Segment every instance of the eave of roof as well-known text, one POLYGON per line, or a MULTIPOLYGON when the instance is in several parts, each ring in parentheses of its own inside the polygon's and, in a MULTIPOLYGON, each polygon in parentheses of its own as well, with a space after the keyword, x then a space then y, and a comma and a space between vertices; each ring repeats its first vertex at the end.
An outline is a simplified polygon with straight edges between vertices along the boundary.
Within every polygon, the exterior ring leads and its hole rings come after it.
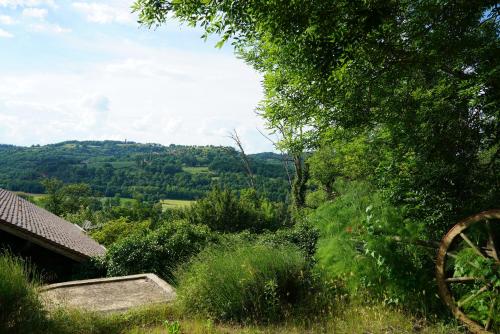
POLYGON ((79 228, 73 224, 25 200, 11 192, 0 189, 0 229, 67 257, 79 262, 84 261, 93 256, 100 256, 105 254, 106 249, 88 236, 79 228))

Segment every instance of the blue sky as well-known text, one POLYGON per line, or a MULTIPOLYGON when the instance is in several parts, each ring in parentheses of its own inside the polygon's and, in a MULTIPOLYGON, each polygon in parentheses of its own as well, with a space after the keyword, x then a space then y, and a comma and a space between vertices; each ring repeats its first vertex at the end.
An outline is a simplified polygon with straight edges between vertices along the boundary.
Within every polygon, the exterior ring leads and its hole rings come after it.
POLYGON ((136 15, 129 12, 132 1, 120 0, 94 1, 32 0, 0 0, 0 142, 19 145, 45 144, 74 139, 110 139, 167 144, 232 145, 226 134, 236 128, 249 152, 267 151, 272 149, 270 143, 258 133, 257 128, 264 130, 264 123, 255 113, 255 108, 262 95, 259 74, 234 56, 230 45, 220 49, 214 48, 216 37, 205 42, 200 38, 201 31, 181 25, 173 20, 164 27, 153 30, 138 26, 136 15))

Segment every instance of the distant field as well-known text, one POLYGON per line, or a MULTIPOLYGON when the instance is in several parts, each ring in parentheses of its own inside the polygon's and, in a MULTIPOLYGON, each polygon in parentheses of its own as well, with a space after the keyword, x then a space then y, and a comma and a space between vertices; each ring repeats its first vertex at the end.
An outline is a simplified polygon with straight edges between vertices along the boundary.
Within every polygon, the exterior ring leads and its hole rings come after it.
POLYGON ((103 166, 103 165, 108 163, 112 165, 113 167, 118 169, 123 168, 129 168, 134 166, 137 164, 133 161, 90 161, 89 164, 91 166, 95 166, 95 167, 99 166, 103 166))
POLYGON ((36 199, 38 199, 42 198, 46 196, 46 194, 37 194, 33 193, 19 192, 14 192, 17 194, 23 196, 28 196, 32 197, 36 199))
POLYGON ((38 194, 22 192, 14 192, 18 195, 28 197, 28 196, 32 198, 34 203, 41 206, 41 202, 46 195, 47 194, 38 194))
MULTIPOLYGON (((134 199, 130 198, 121 198, 123 197, 119 198, 120 202, 120 205, 124 206, 130 204, 134 202, 134 199)), ((114 197, 101 197, 99 198, 103 201, 107 199, 114 199, 114 197)))
POLYGON ((188 207, 194 203, 196 201, 188 200, 179 200, 169 199, 165 199, 160 201, 163 209, 179 208, 183 208, 188 207))
MULTIPOLYGON (((179 208, 183 208, 187 207, 191 205, 196 201, 192 200, 184 200, 168 199, 159 200, 163 209, 179 208)), ((47 196, 46 194, 37 194, 21 192, 15 192, 19 195, 30 196, 34 201, 38 205, 40 205, 43 198, 47 196)), ((120 198, 120 205, 125 206, 132 204, 134 201, 134 199, 128 198, 120 198)), ((98 197, 103 201, 107 199, 113 199, 113 197, 98 197)))
POLYGON ((210 172, 207 166, 203 166, 205 167, 182 167, 182 170, 189 173, 194 174, 208 173, 210 172))

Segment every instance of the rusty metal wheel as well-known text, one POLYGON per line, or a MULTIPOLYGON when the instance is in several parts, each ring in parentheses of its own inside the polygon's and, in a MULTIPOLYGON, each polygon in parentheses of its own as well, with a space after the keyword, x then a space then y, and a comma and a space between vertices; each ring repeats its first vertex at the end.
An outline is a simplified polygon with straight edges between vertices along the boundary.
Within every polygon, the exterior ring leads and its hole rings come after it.
POLYGON ((474 333, 500 333, 500 220, 500 210, 493 210, 480 213, 464 220, 455 225, 444 237, 439 248, 436 264, 436 275, 439 292, 441 298, 451 310, 455 317, 464 323, 474 333))

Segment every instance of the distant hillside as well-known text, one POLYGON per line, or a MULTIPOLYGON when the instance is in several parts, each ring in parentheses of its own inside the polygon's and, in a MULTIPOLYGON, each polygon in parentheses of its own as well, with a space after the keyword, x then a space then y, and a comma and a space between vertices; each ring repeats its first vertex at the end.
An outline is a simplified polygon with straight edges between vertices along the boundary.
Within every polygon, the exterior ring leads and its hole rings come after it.
MULTIPOLYGON (((0 145, 0 187, 16 191, 39 193, 45 191, 39 182, 45 177, 56 177, 67 183, 85 182, 91 185, 93 189, 103 196, 131 197, 141 195, 150 200, 169 198, 174 199, 195 199, 200 197, 214 185, 228 186, 234 189, 248 188, 248 180, 238 152, 231 147, 211 146, 184 146, 176 145, 164 146, 157 144, 143 144, 131 142, 105 141, 68 141, 60 143, 42 146, 23 147, 8 145, 0 145)), ((288 184, 285 171, 281 163, 281 156, 273 153, 261 153, 250 156, 252 168, 256 178, 258 188, 272 200, 282 200, 286 197, 288 184)))

